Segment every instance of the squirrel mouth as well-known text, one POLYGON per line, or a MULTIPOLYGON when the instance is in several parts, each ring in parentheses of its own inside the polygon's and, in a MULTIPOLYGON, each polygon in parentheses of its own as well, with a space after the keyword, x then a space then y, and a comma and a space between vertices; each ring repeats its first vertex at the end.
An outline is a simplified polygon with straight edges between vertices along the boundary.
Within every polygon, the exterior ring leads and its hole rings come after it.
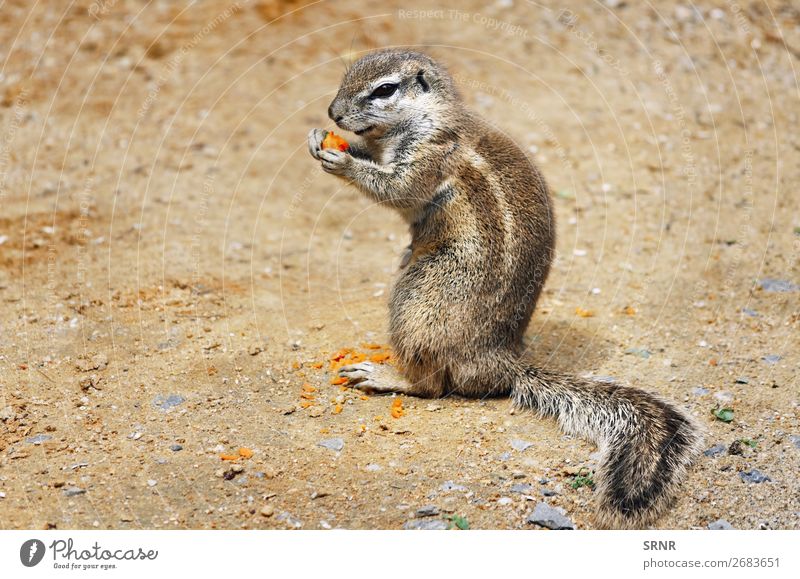
POLYGON ((357 131, 353 131, 356 135, 360 136, 370 131, 374 128, 376 128, 374 126, 370 126, 363 129, 357 131))

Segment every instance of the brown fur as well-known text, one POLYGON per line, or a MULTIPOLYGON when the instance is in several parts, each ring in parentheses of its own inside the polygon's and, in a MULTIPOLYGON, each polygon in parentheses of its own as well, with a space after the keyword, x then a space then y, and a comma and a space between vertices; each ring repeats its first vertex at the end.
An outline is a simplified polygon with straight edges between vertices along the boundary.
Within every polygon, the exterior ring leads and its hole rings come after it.
POLYGON ((536 368, 522 359, 522 338, 550 268, 555 245, 553 212, 545 181, 528 157, 507 137, 465 109, 447 71, 428 56, 411 51, 393 50, 372 53, 353 64, 328 112, 341 128, 364 133, 364 140, 354 142, 351 154, 320 151, 313 131, 308 145, 325 170, 349 180, 373 200, 397 209, 409 223, 412 238, 411 257, 400 273, 390 298, 390 329, 392 344, 409 384, 393 389, 421 397, 510 395, 516 404, 557 420, 565 432, 596 441, 603 456, 597 478, 598 525, 605 527, 628 528, 649 525, 668 505, 701 443, 695 423, 682 411, 646 392, 613 384, 601 384, 536 368), (388 78, 398 88, 391 98, 370 98, 371 90, 388 78))

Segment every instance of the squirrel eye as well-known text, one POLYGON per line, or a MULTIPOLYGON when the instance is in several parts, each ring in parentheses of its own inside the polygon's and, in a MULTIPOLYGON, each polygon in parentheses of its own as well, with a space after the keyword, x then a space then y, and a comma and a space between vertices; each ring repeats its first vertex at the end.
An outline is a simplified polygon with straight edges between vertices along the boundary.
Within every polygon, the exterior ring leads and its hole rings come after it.
POLYGON ((385 98, 390 96, 395 93, 399 86, 398 84, 394 83, 387 83, 379 86, 371 93, 369 97, 370 99, 381 98, 385 98))

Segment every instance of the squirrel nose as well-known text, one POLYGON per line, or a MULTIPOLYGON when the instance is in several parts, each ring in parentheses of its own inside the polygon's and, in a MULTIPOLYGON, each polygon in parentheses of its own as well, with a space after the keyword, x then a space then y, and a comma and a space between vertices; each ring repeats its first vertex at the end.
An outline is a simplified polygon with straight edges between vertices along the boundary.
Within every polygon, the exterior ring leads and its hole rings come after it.
POLYGON ((333 102, 328 108, 328 115, 330 119, 337 123, 342 120, 343 116, 344 115, 340 115, 336 116, 333 109, 333 102))

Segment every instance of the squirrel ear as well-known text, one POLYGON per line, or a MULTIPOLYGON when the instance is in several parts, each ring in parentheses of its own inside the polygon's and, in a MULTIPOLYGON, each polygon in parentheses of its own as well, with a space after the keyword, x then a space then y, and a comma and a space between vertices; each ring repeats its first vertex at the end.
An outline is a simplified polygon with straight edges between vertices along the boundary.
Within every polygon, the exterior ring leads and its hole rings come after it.
POLYGON ((430 86, 424 77, 424 70, 419 70, 416 76, 416 80, 421 86, 424 92, 428 92, 430 90, 430 86))

